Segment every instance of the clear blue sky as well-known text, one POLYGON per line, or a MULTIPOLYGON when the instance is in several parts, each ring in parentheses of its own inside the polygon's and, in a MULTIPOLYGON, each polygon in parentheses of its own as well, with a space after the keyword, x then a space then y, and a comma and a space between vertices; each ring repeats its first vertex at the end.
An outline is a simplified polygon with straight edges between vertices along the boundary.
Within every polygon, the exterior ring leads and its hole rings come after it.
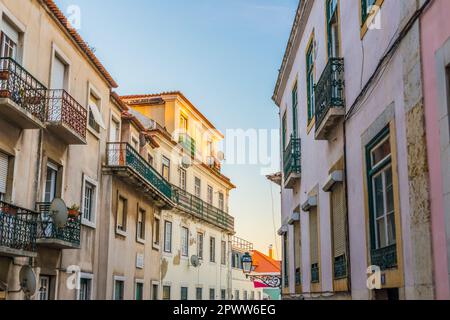
MULTIPOLYGON (((78 5, 81 9, 81 28, 80 33, 89 45, 96 48, 96 54, 120 85, 119 94, 150 93, 180 89, 220 130, 257 128, 278 129, 278 111, 271 99, 274 86, 292 24, 298 0, 100 0, 57 0, 56 2, 65 13, 69 5, 78 5)), ((260 173, 260 167, 247 165, 224 165, 224 171, 239 188, 231 193, 230 210, 236 218, 236 235, 253 242, 257 248, 266 252, 269 245, 275 242, 270 184, 260 173)), ((273 186, 276 229, 280 223, 279 189, 273 186)))

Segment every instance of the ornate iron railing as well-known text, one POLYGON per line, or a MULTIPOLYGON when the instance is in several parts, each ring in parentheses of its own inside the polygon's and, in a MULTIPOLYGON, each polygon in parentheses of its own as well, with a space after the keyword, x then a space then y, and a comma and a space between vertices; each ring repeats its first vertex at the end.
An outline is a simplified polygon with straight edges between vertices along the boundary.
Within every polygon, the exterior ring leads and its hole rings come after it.
POLYGON ((37 229, 38 213, 3 202, 0 202, 0 246, 1 246, 17 250, 21 250, 31 252, 36 252, 36 233, 37 229))
POLYGON ((311 269, 311 282, 314 283, 319 283, 320 281, 320 271, 319 264, 312 264, 311 269))
POLYGON ((344 255, 337 257, 334 260, 334 278, 337 279, 342 279, 347 277, 348 276, 347 267, 347 263, 346 256, 344 255))
POLYGON ((81 215, 75 218, 69 217, 64 227, 60 228, 54 223, 50 213, 50 203, 36 203, 37 211, 40 213, 40 217, 37 230, 37 239, 50 239, 59 240, 70 244, 74 246, 79 247, 81 242, 80 243, 81 233, 81 215))
POLYGON ((81 106, 72 96, 62 89, 57 90, 48 90, 47 98, 48 100, 48 112, 47 121, 53 123, 61 123, 73 130, 77 135, 86 140, 87 113, 86 109, 81 106))
POLYGON ((345 108, 345 94, 344 65, 344 58, 330 58, 318 82, 315 86, 315 99, 316 103, 315 107, 316 127, 319 128, 325 118, 328 111, 331 107, 336 108, 345 108))
POLYGON ((380 249, 374 250, 371 251, 371 264, 380 267, 382 271, 383 270, 391 269, 397 267, 397 248, 396 244, 380 249))
POLYGON ((193 195, 175 186, 172 186, 173 192, 173 196, 172 198, 175 204, 180 208, 192 214, 198 218, 202 219, 211 223, 219 227, 224 228, 230 231, 234 231, 234 218, 222 210, 221 210, 193 195))
POLYGON ((18 63, 11 58, 0 58, 0 98, 8 98, 41 121, 44 122, 46 117, 46 87, 43 85, 18 63))
POLYGON ((180 133, 178 142, 188 151, 192 158, 193 157, 194 158, 196 154, 196 142, 189 134, 185 133, 180 133))
POLYGON ((301 139, 297 138, 293 138, 291 135, 291 140, 284 152, 284 174, 285 180, 291 173, 300 174, 301 172, 301 139))
POLYGON ((131 169, 140 176, 168 199, 172 199, 172 188, 170 184, 130 145, 127 143, 107 143, 107 166, 112 167, 126 167, 131 169))

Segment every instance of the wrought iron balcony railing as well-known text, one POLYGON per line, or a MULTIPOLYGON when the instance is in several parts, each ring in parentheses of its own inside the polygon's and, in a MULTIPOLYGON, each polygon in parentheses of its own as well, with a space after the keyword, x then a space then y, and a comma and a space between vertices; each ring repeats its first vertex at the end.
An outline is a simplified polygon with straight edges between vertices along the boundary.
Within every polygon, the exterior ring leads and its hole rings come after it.
MULTIPOLYGON (((37 235, 38 243, 40 239, 41 240, 46 240, 55 241, 63 243, 62 247, 66 248, 71 247, 76 248, 80 247, 81 231, 81 215, 75 218, 69 217, 65 226, 60 228, 54 223, 50 214, 50 203, 37 203, 36 205, 38 213, 40 211, 40 217, 37 230, 37 235)), ((57 244, 54 246, 58 246, 57 244)))
POLYGON ((172 198, 172 188, 170 184, 130 145, 127 143, 107 143, 107 167, 125 167, 131 169, 161 194, 165 196, 166 199, 171 200, 172 198))
POLYGON ((10 249, 31 252, 36 252, 36 239, 37 223, 39 215, 35 212, 9 204, 5 202, 0 202, 0 247, 5 247, 10 249))
POLYGON ((320 269, 319 264, 312 264, 311 269, 311 283, 319 283, 320 281, 320 269))
POLYGON ((380 249, 374 250, 371 251, 371 264, 380 267, 382 271, 383 270, 391 269, 397 267, 397 248, 396 244, 380 249))
POLYGON ((18 63, 11 58, 0 58, 0 98, 6 98, 10 99, 25 111, 31 114, 42 122, 44 122, 46 117, 46 92, 47 88, 42 84, 18 63))
POLYGON ((347 277, 348 276, 347 267, 347 263, 346 256, 344 255, 337 257, 334 260, 334 279, 342 279, 347 277))
POLYGON ((291 174, 301 174, 301 139, 291 137, 291 140, 284 152, 284 176, 286 180, 291 174))
POLYGON ((179 145, 180 143, 190 155, 194 158, 196 154, 196 142, 189 134, 185 133, 180 133, 179 138, 179 145))
POLYGON ((315 98, 316 104, 315 106, 316 128, 319 128, 326 117, 328 111, 332 108, 345 108, 345 97, 344 93, 345 89, 344 71, 344 58, 330 58, 318 82, 315 86, 315 98))
POLYGON ((234 218, 224 211, 219 209, 182 189, 172 185, 173 193, 173 200, 176 205, 181 209, 186 211, 200 219, 204 220, 221 228, 234 232, 234 218))
POLYGON ((60 89, 56 90, 48 90, 47 98, 48 100, 48 112, 47 121, 53 124, 60 124, 71 129, 75 133, 84 140, 86 139, 87 115, 87 111, 68 93, 65 90, 60 89))

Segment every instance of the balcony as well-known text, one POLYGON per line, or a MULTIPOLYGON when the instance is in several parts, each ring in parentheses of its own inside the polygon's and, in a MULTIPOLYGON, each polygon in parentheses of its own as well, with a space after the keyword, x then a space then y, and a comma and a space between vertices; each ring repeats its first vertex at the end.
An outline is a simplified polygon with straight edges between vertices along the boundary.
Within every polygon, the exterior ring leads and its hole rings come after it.
POLYGON ((315 108, 316 116, 316 129, 315 136, 316 140, 327 140, 328 134, 333 128, 336 122, 345 115, 345 94, 344 65, 344 59, 340 58, 330 58, 328 63, 324 70, 320 79, 315 87, 315 99, 316 103, 315 108))
POLYGON ((172 186, 173 192, 173 201, 178 209, 193 215, 198 218, 214 225, 222 229, 224 229, 234 234, 234 218, 222 210, 217 208, 212 205, 189 193, 175 186, 172 186))
POLYGON ((81 216, 74 218, 69 217, 65 226, 60 229, 53 221, 50 214, 50 203, 37 203, 36 206, 40 216, 39 222, 37 228, 37 243, 39 246, 57 249, 80 249, 81 227, 81 216))
POLYGON ((285 150, 283 158, 284 160, 284 183, 286 189, 293 189, 296 182, 298 182, 301 177, 301 139, 291 137, 291 141, 285 150))
POLYGON ((71 96, 64 90, 48 90, 47 96, 48 106, 48 113, 46 121, 48 130, 54 134, 68 145, 86 145, 87 111, 71 96))
POLYGON ((9 204, 4 202, 0 202, 0 255, 3 255, 13 257, 36 257, 36 234, 38 217, 39 217, 38 213, 9 204))
POLYGON ((172 188, 169 182, 166 181, 132 146, 127 143, 107 143, 107 164, 104 171, 117 175, 123 178, 132 185, 150 195, 151 199, 156 201, 159 207, 170 209, 173 205, 172 198, 172 188))
POLYGON ((379 266, 382 271, 386 270, 396 268, 398 264, 397 263, 397 248, 396 244, 380 249, 374 250, 371 251, 371 264, 377 266, 379 266))
POLYGON ((46 88, 18 63, 10 58, 0 58, 0 117, 8 122, 12 123, 22 129, 36 129, 43 128, 46 116, 46 88))
POLYGON ((185 133, 181 133, 179 136, 179 144, 185 149, 187 153, 189 153, 192 158, 195 158, 196 154, 196 143, 195 141, 189 134, 185 133))

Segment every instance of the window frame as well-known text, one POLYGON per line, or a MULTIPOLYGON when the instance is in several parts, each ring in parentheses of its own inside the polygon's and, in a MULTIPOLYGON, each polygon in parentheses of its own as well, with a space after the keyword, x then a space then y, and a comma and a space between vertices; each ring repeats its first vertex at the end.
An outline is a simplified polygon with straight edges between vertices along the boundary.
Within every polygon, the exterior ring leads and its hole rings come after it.
POLYGON ((137 242, 144 244, 145 244, 146 238, 146 217, 147 213, 146 210, 138 206, 136 224, 136 238, 137 242), (142 214, 142 217, 141 226, 139 220, 141 214, 142 214))
POLYGON ((214 203, 214 190, 212 186, 210 185, 208 185, 207 188, 207 203, 212 206, 214 203))
POLYGON ((164 253, 166 253, 171 254, 173 249, 173 225, 172 221, 166 220, 164 222, 164 238, 163 249, 164 253), (169 244, 169 248, 167 248, 167 240, 168 242, 167 235, 168 230, 167 227, 170 226, 170 231, 169 244))
POLYGON ((128 203, 128 199, 120 194, 118 194, 116 208, 116 233, 122 236, 126 236, 127 234, 127 229, 128 203), (122 199, 124 204, 123 206, 122 221, 123 225, 119 225, 119 204, 122 199))
POLYGON ((216 263, 216 237, 210 236, 209 241, 210 246, 209 250, 210 256, 210 263, 216 263))
POLYGON ((172 292, 172 286, 168 284, 166 284, 162 286, 162 300, 165 301, 169 301, 171 300, 172 292), (168 299, 165 298, 164 295, 166 289, 168 289, 168 293, 169 293, 168 299))
POLYGON ((222 266, 226 266, 227 264, 227 242, 223 240, 221 242, 221 264, 222 266))
POLYGON ((183 168, 180 167, 179 170, 179 186, 181 190, 187 191, 187 171, 183 168))
POLYGON ((145 285, 145 280, 143 279, 135 279, 134 286, 134 300, 137 301, 142 301, 146 299, 144 299, 145 285), (137 300, 137 290, 139 285, 141 285, 142 292, 141 293, 141 299, 137 300))
POLYGON ((306 77, 307 99, 307 120, 308 126, 312 126, 315 121, 315 59, 314 54, 315 56, 315 50, 314 45, 315 39, 314 32, 313 32, 308 43, 306 51, 306 77))
POLYGON ((98 181, 95 180, 86 175, 83 174, 82 193, 81 209, 82 215, 82 221, 81 221, 83 225, 94 229, 96 228, 97 217, 98 199, 98 181), (85 212, 86 208, 85 207, 86 189, 87 185, 93 186, 93 197, 91 207, 91 218, 90 220, 85 217, 85 212))
POLYGON ((189 287, 185 286, 182 285, 180 288, 180 301, 188 301, 189 299, 189 287), (185 291, 185 297, 183 297, 183 291, 185 291))
POLYGON ((181 256, 185 258, 188 258, 189 256, 189 234, 190 232, 188 227, 182 226, 181 229, 181 244, 180 248, 181 256))
POLYGON ((153 223, 152 228, 152 246, 155 250, 159 251, 161 246, 161 217, 157 215, 154 215, 153 223), (156 222, 157 220, 158 222, 158 223, 156 222))
POLYGON ((80 273, 80 279, 79 277, 80 283, 79 290, 77 290, 77 300, 80 301, 92 301, 93 299, 93 285, 94 275, 90 273, 80 273), (90 284, 89 291, 89 299, 86 299, 82 300, 81 297, 81 281, 82 279, 87 280, 89 280, 90 284))
POLYGON ((168 182, 170 182, 170 172, 171 162, 169 158, 165 156, 162 156, 161 161, 161 174, 164 179, 168 182), (165 176, 165 169, 167 169, 167 179, 165 176))
POLYGON ((122 276, 114 276, 113 279, 113 301, 124 301, 125 297, 125 288, 126 278, 122 276), (116 299, 116 283, 118 282, 122 283, 122 299, 116 299))
POLYGON ((204 244, 205 234, 202 232, 197 232, 197 255, 199 259, 200 260, 204 260, 204 244), (200 240, 201 238, 201 242, 200 240))
POLYGON ((196 287, 196 300, 198 301, 202 301, 203 299, 203 287, 196 287), (200 299, 199 296, 199 292, 200 294, 200 299))

